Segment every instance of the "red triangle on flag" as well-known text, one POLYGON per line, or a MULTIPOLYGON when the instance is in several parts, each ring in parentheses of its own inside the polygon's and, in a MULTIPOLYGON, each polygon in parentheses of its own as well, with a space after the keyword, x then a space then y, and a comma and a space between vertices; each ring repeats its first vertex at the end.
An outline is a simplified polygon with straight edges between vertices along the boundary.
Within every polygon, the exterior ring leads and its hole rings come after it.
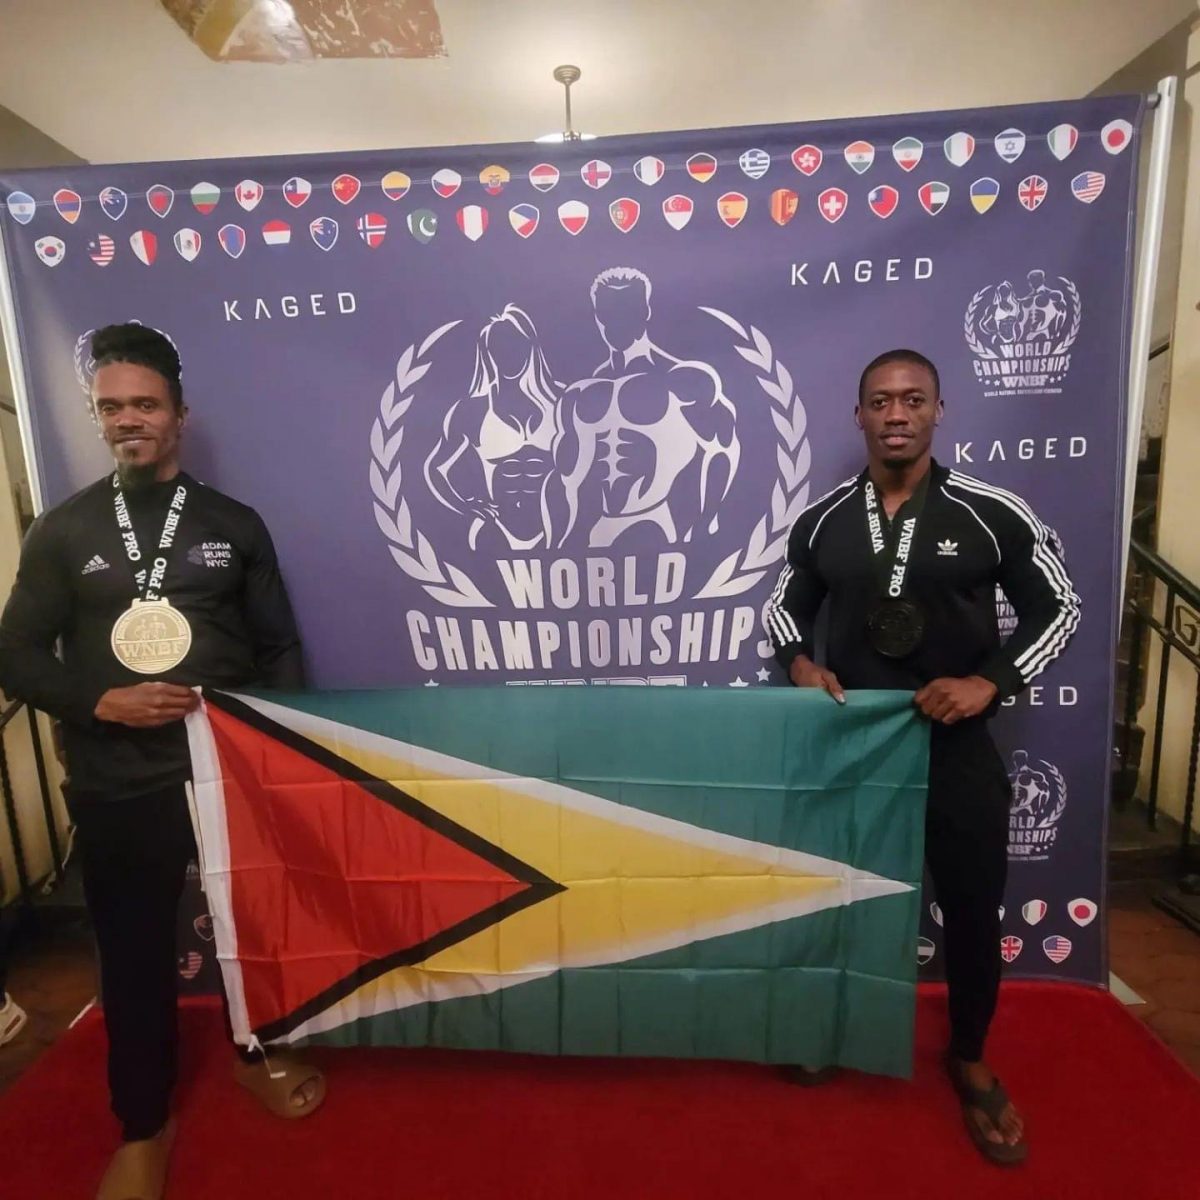
POLYGON ((228 696, 206 692, 207 710, 222 781, 228 844, 228 886, 248 1022, 261 1041, 277 1039, 388 970, 415 963, 563 889, 561 885, 400 790, 228 696))

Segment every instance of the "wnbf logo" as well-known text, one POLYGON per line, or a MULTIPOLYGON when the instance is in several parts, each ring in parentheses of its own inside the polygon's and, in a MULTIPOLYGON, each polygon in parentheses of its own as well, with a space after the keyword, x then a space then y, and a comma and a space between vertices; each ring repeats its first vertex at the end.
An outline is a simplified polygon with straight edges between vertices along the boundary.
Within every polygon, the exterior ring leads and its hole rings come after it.
POLYGON ((517 296, 492 316, 451 320, 403 350, 372 425, 370 477, 376 520, 395 563, 411 583, 405 620, 413 654, 421 670, 519 677, 541 672, 591 676, 681 674, 680 667, 724 663, 757 668, 758 609, 766 579, 775 575, 791 525, 807 502, 811 455, 805 410, 788 369, 762 331, 713 306, 692 307, 659 295, 646 272, 618 266, 586 281, 578 298, 547 310, 517 296))
POLYGON ((987 396, 1058 394, 1071 363, 1070 349, 1079 335, 1083 304, 1074 282, 1062 276, 1049 281, 1043 269, 1029 270, 1023 287, 1007 279, 976 291, 967 307, 964 322, 964 336, 974 356, 974 371, 987 396))
POLYGON ((1058 767, 1045 760, 1031 760, 1024 749, 1014 751, 1009 776, 1012 789, 1009 823, 1009 856, 1011 860, 1027 862, 1045 861, 1050 858, 1059 833, 1058 825, 1067 805, 1067 787, 1065 779, 1058 767))

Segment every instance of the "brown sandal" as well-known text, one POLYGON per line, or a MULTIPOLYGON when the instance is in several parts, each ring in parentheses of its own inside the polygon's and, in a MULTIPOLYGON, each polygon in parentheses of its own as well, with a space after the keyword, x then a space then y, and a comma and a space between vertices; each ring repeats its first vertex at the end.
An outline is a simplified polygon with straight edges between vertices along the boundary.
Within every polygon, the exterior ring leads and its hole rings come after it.
POLYGON ((990 1140, 972 1115, 973 1110, 981 1111, 998 1131, 1004 1110, 1011 1101, 997 1077, 989 1090, 982 1090, 972 1087, 967 1081, 957 1060, 947 1053, 945 1061, 946 1068, 961 1104, 963 1118, 969 1134, 978 1151, 993 1164, 1001 1166, 1019 1166, 1027 1160, 1028 1147, 1024 1140, 1011 1144, 1004 1142, 997 1143, 990 1140))
POLYGON ((236 1082, 250 1092, 273 1114, 283 1119, 299 1119, 311 1115, 324 1102, 326 1091, 325 1077, 318 1068, 302 1063, 290 1051, 277 1051, 252 1062, 236 1061, 234 1074, 236 1082), (306 1103, 299 1105, 291 1103, 299 1088, 310 1082, 315 1082, 315 1093, 306 1103))
POLYGON ((124 1143, 112 1158, 99 1186, 96 1200, 161 1200, 164 1194, 170 1155, 176 1131, 176 1123, 172 1118, 158 1134, 151 1138, 124 1143))

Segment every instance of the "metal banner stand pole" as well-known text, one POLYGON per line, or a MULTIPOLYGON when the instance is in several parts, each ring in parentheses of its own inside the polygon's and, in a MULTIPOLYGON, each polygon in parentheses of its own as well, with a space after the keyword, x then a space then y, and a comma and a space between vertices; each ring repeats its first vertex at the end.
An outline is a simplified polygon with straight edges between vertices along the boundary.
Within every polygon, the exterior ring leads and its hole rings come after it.
POLYGON ((1166 194, 1173 122, 1179 81, 1174 76, 1161 79, 1152 98, 1155 102, 1144 226, 1135 286, 1126 415, 1126 450, 1119 587, 1123 587, 1127 571, 1141 430, 1144 411, 1153 317, 1166 194))

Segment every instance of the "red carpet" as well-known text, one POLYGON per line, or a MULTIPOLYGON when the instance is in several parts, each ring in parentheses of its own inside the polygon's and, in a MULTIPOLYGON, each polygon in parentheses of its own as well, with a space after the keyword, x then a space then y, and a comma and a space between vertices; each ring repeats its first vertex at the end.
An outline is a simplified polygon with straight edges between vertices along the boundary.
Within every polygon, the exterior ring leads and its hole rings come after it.
MULTIPOLYGON (((350 1050, 314 1054, 330 1069, 330 1099, 313 1119, 288 1124, 270 1117, 232 1083, 218 1013, 206 1004, 184 1010, 186 1050, 171 1200, 349 1200, 476 1198, 483 1200, 755 1197, 1013 1200, 1196 1200, 1200 1195, 1200 1083, 1108 995, 1066 985, 1011 985, 1004 990, 991 1055, 1024 1109, 1032 1139, 1028 1166, 1009 1173, 982 1163, 969 1143, 937 1062, 945 1031, 941 996, 922 992, 916 1080, 911 1084, 850 1075, 817 1090, 790 1086, 769 1069, 746 1065, 553 1059, 427 1051, 350 1050)), ((103 1087, 104 1035, 93 1012, 0 1099, 0 1196, 7 1200, 89 1200, 116 1138, 103 1087)))

